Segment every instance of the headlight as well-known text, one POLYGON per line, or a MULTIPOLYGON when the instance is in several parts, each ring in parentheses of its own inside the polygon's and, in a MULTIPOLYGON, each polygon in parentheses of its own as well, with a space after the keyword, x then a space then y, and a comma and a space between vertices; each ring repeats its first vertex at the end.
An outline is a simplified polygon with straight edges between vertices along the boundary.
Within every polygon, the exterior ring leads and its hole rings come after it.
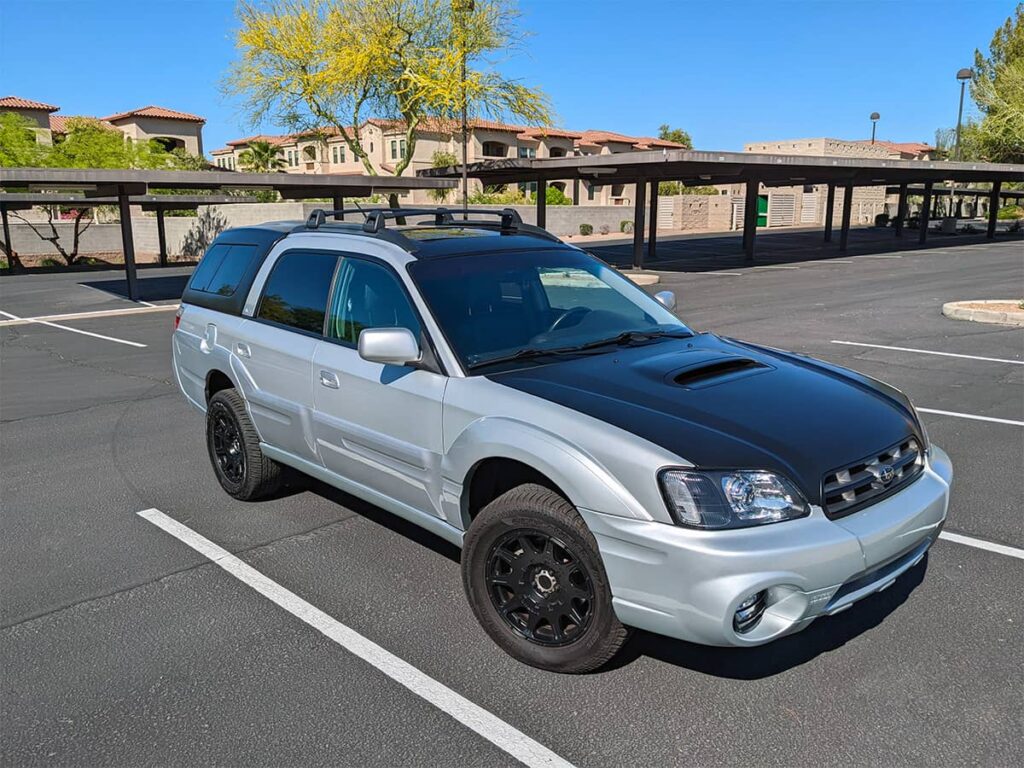
POLYGON ((920 431, 923 442, 923 451, 925 455, 930 455, 930 439, 926 428, 915 406, 908 401, 912 412, 917 425, 920 431))
POLYGON ((775 473, 757 470, 707 471, 689 470, 665 470, 660 475, 661 486, 669 511, 679 525, 705 529, 730 529, 761 525, 803 517, 809 514, 809 507, 801 494, 790 481, 775 473))

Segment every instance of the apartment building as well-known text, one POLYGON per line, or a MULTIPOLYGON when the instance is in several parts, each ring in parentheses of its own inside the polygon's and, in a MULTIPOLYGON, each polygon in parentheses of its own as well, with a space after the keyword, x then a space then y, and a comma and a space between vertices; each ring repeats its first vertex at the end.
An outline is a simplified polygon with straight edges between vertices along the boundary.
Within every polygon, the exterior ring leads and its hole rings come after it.
POLYGON ((67 133, 68 122, 76 118, 83 118, 98 122, 102 126, 118 131, 134 141, 156 140, 169 151, 179 147, 196 156, 203 155, 202 130, 206 120, 199 116, 153 105, 102 117, 60 115, 58 106, 12 96, 0 97, 0 112, 11 112, 19 115, 31 123, 38 143, 51 144, 67 133))
MULTIPOLYGON (((473 119, 468 124, 467 158, 470 163, 504 158, 559 157, 570 155, 596 155, 666 148, 683 148, 680 144, 651 137, 638 137, 604 131, 591 130, 578 132, 552 128, 513 125, 489 120, 473 119)), ((335 129, 314 133, 300 133, 277 136, 257 135, 228 142, 226 147, 211 152, 215 165, 230 170, 242 170, 241 154, 253 141, 267 141, 278 148, 284 171, 290 173, 366 173, 366 168, 335 129)), ((400 121, 373 118, 363 123, 359 131, 359 141, 374 171, 381 174, 392 174, 410 150, 405 124, 400 121)), ((405 175, 415 175, 416 171, 434 166, 436 153, 454 155, 461 163, 462 139, 460 124, 452 121, 426 119, 415 129, 416 142, 405 175)), ((633 205, 634 185, 555 181, 550 183, 579 205, 633 205)), ((430 202, 426 192, 418 191, 402 197, 403 202, 430 202)), ((481 188, 476 180, 470 179, 471 192, 481 188)), ((533 192, 533 185, 521 185, 526 194, 533 192)))

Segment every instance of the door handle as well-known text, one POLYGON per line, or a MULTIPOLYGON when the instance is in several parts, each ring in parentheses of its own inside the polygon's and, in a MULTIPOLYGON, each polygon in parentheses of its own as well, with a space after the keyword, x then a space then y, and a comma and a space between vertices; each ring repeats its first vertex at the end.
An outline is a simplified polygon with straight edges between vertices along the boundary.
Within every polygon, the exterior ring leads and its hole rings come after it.
POLYGON ((239 342, 235 344, 235 351, 238 356, 247 358, 251 358, 251 352, 250 348, 247 344, 239 342))
POLYGON ((328 388, 335 389, 339 389, 339 381, 337 375, 328 371, 321 370, 319 373, 321 385, 328 388))

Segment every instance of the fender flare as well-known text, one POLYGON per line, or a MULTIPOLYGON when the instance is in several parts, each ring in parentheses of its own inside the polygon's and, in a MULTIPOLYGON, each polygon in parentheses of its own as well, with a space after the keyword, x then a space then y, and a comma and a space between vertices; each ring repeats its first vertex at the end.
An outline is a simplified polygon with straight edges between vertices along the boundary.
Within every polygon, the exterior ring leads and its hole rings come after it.
POLYGON ((544 475, 559 487, 575 507, 646 521, 654 519, 618 479, 593 457, 557 435, 534 425, 507 417, 484 417, 473 422, 463 430, 447 450, 442 465, 446 505, 458 505, 457 509, 446 509, 446 518, 467 522, 468 477, 483 460, 501 458, 517 461, 544 475))

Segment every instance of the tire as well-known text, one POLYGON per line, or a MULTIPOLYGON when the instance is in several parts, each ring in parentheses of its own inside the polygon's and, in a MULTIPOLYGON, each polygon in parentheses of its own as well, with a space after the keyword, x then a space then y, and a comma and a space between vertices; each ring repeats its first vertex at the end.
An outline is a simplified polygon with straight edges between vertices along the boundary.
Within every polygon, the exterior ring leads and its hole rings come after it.
POLYGON ((264 456, 259 446, 259 437, 249 415, 243 398, 236 389, 223 389, 214 394, 208 402, 206 431, 208 454, 216 476, 222 487, 230 496, 243 501, 257 500, 271 494, 279 488, 282 478, 282 467, 276 462, 264 456))
POLYGON ((560 673, 584 673, 600 668, 616 654, 629 637, 629 631, 614 614, 608 580, 595 539, 572 504, 558 494, 540 485, 526 484, 510 490, 483 508, 466 533, 462 556, 462 578, 467 597, 479 623, 496 644, 515 659, 535 667, 560 673))

